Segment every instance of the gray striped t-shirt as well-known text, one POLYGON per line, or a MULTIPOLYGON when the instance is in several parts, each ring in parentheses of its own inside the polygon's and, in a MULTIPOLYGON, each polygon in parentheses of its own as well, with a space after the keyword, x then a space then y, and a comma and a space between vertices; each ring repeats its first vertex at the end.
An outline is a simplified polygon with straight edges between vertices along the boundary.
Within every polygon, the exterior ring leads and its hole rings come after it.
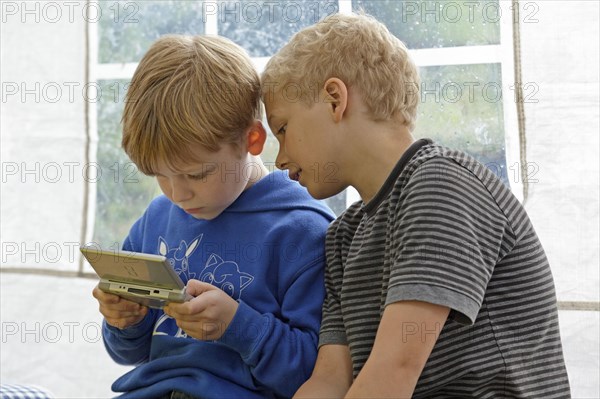
MULTIPOLYGON (((348 344, 355 376, 359 374, 371 351, 383 310, 387 304, 405 300, 416 300, 447 306, 451 311, 417 384, 413 397, 542 398, 568 398, 570 393, 560 340, 554 283, 545 253, 524 209, 510 191, 490 170, 466 154, 435 145, 428 140, 418 140, 406 151, 376 196, 367 204, 356 202, 330 226, 327 237, 326 297, 319 344, 348 344)), ((425 339, 433 333, 414 325, 398 326, 399 339, 405 334, 420 334, 425 339)))

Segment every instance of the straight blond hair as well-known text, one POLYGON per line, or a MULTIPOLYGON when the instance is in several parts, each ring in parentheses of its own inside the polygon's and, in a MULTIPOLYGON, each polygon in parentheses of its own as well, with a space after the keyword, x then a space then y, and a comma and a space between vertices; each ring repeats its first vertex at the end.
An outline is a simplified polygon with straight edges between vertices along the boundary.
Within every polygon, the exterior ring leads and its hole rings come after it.
POLYGON ((194 160, 192 146, 199 145, 210 151, 217 151, 225 144, 239 144, 244 132, 255 120, 261 118, 260 92, 260 82, 258 74, 246 52, 239 46, 227 39, 215 36, 194 36, 168 35, 158 39, 150 48, 140 62, 128 87, 122 122, 123 128, 122 145, 126 153, 143 173, 153 175, 157 169, 157 164, 161 161, 174 170, 177 166, 194 160))

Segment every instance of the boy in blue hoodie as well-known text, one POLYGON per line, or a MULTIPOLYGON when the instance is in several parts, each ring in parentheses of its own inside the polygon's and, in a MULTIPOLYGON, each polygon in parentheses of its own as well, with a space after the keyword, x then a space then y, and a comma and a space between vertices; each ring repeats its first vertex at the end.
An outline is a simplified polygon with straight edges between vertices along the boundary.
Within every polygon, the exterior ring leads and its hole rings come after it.
POLYGON ((123 118, 123 148, 143 173, 155 176, 164 195, 154 199, 143 215, 133 226, 123 245, 124 250, 164 255, 168 258, 194 298, 184 304, 170 304, 162 310, 147 308, 95 288, 94 292, 105 320, 103 327, 104 342, 110 356, 118 363, 138 366, 114 382, 112 389, 126 398, 264 398, 290 397, 311 374, 316 358, 318 333, 324 296, 324 235, 333 215, 328 208, 311 198, 305 190, 281 172, 269 173, 259 157, 266 139, 266 133, 260 121, 260 81, 251 61, 241 48, 225 38, 204 36, 165 36, 154 43, 140 63, 129 86, 123 118))

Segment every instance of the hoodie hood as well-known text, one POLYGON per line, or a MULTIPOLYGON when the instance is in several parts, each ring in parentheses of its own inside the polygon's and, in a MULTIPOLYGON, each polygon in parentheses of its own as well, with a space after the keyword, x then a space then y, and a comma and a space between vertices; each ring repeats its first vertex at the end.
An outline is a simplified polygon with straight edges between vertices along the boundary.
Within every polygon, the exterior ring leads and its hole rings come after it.
POLYGON ((264 177, 242 193, 238 199, 225 210, 224 213, 237 213, 274 211, 275 210, 311 210, 319 213, 326 217, 331 217, 333 214, 329 207, 322 201, 315 201, 304 187, 289 178, 287 171, 274 171, 264 177))

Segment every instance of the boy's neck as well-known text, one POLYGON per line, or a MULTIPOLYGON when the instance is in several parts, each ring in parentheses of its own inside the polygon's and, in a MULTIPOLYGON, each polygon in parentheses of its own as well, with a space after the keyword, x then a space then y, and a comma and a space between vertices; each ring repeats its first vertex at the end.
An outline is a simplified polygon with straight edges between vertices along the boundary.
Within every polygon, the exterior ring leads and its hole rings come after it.
POLYGON ((350 166, 352 179, 352 185, 358 192, 364 203, 368 203, 377 193, 385 182, 403 154, 413 144, 415 140, 407 127, 403 125, 392 125, 374 122, 367 125, 362 132, 355 131, 356 143, 358 147, 353 148, 356 153, 350 166))
POLYGON ((268 170, 264 164, 260 156, 253 156, 248 154, 249 159, 247 165, 251 166, 250 171, 251 169, 252 173, 249 178, 248 183, 244 189, 244 191, 248 189, 253 185, 269 174, 268 170))

